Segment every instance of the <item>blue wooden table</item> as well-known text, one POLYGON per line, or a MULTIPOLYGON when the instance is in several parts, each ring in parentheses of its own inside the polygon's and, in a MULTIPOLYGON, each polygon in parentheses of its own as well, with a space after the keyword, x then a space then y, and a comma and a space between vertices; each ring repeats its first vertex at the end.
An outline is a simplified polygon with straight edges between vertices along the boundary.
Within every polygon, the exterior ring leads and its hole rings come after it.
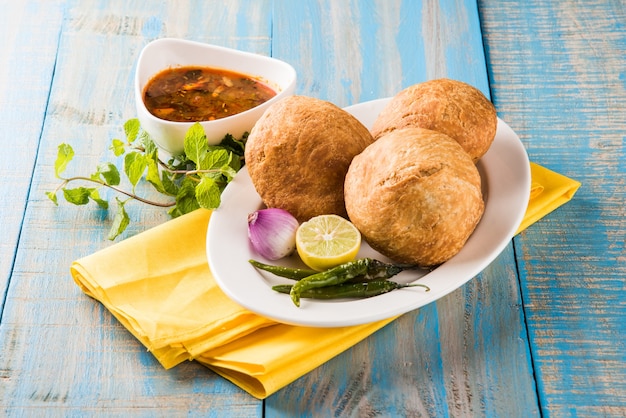
MULTIPOLYGON (((519 0, 325 1, 142 1, 0 0, 0 142, 2 146, 0 188, 0 416, 388 416, 626 416, 626 5, 620 0, 564 1, 519 0), (68 142, 76 149, 75 171, 88 173, 103 159, 110 139, 120 135, 123 122, 135 116, 132 88, 134 66, 140 49, 151 40, 166 36, 201 41, 277 57, 293 64, 299 75, 297 93, 321 98, 343 106, 392 95, 406 86, 432 78, 451 77, 474 84, 493 100, 500 116, 519 134, 532 160, 583 183, 575 199, 517 236, 485 271, 449 296, 408 314, 264 400, 257 399, 193 361, 167 371, 100 305, 83 295, 67 271, 72 261, 112 244, 104 237, 113 217, 103 211, 53 204, 43 194, 57 186, 53 168, 58 143, 68 142)), ((134 205, 128 208, 134 220, 122 239, 167 221, 168 217, 162 209, 134 205)))

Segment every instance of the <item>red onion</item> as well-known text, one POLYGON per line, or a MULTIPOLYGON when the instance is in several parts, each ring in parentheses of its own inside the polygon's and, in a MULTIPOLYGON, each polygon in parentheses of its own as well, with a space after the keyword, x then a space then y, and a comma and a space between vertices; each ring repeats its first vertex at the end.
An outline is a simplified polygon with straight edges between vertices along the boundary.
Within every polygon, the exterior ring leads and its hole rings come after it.
POLYGON ((277 208, 269 208, 256 211, 248 215, 248 237, 254 249, 262 256, 270 260, 276 260, 291 254, 295 249, 295 241, 296 231, 299 225, 295 217, 285 210, 277 208))

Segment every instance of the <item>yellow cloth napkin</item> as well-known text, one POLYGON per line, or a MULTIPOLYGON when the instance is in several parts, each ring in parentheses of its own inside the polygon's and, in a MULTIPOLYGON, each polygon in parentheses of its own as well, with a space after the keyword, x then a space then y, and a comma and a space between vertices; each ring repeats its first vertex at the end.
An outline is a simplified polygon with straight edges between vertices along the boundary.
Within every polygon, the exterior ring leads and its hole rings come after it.
POLYGON ((392 319, 359 326, 327 329, 291 326, 277 323, 248 311, 231 301, 215 283, 208 266, 205 250, 206 233, 211 211, 199 210, 175 219, 74 262, 71 267, 71 274, 76 282, 86 294, 98 300, 138 339, 147 347, 165 368, 170 368, 186 360, 196 359, 257 397, 264 398, 353 345, 391 321, 392 319))
POLYGON ((581 183, 548 169, 535 163, 530 162, 531 180, 531 188, 528 206, 524 217, 516 233, 517 234, 525 229, 559 207, 571 200, 578 189, 581 185, 581 183))
MULTIPOLYGON (((118 243, 74 262, 71 267, 72 277, 84 292, 102 303, 158 360, 167 369, 187 360, 197 360, 258 398, 266 397, 340 353, 391 322, 394 318, 358 326, 335 328, 320 328, 300 327, 281 324, 259 316, 237 305, 224 295, 213 279, 206 260, 205 241, 211 211, 197 210, 118 243)), ((543 187, 538 200, 531 199, 529 209, 531 223, 572 197, 577 187, 573 181, 536 166, 532 174, 540 173, 541 178, 532 179, 543 187)))

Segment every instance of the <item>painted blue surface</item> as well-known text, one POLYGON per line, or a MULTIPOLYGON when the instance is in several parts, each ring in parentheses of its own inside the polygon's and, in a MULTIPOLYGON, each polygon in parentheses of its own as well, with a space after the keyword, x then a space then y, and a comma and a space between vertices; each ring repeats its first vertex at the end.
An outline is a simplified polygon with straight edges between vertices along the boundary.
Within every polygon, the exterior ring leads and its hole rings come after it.
POLYGON ((580 181, 582 185, 573 200, 514 239, 534 367, 543 414, 558 416, 623 415, 626 411, 626 344, 625 265, 624 261, 626 184, 623 176, 626 159, 624 138, 626 99, 622 76, 626 63, 625 7, 619 2, 595 1, 577 5, 531 1, 522 7, 516 2, 493 3, 481 0, 480 8, 494 101, 501 117, 510 122, 525 143, 531 160, 580 181))
MULTIPOLYGON (((422 25, 417 25, 405 24, 400 26, 397 33, 396 40, 396 45, 409 45, 410 47, 401 49, 403 75, 401 89, 405 88, 415 83, 425 81, 430 78, 425 67, 426 64, 423 59, 426 55, 424 43, 424 39, 421 33, 422 25)), ((412 2, 403 2, 401 6, 400 18, 406 22, 423 22, 423 17, 421 4, 412 2)))
MULTIPOLYGON (((0 70, 0 140, 10 152, 3 152, 0 185, 4 198, 0 204, 0 291, 7 296, 0 306, 0 412, 9 416, 49 415, 54 416, 114 415, 266 416, 395 416, 622 416, 626 414, 626 307, 624 295, 626 224, 626 118, 626 13, 623 3, 612 1, 566 2, 467 0, 407 1, 238 1, 222 2, 60 1, 5 2, 0 19, 0 36, 5 42, 0 70), (104 308, 82 294, 67 274, 71 261, 109 245, 104 238, 110 217, 102 211, 53 206, 42 193, 57 185, 51 172, 58 142, 71 141, 80 156, 75 171, 88 171, 105 158, 108 142, 134 112, 132 85, 136 56, 147 41, 164 36, 184 37, 273 56, 290 62, 299 72, 297 91, 344 106, 390 95, 411 84, 441 76, 461 79, 491 94, 499 115, 519 134, 532 160, 584 183, 573 200, 520 234, 479 277, 437 302, 406 315, 261 402, 195 362, 165 370, 104 308)), ((168 219, 160 210, 133 207, 130 236, 168 219)))

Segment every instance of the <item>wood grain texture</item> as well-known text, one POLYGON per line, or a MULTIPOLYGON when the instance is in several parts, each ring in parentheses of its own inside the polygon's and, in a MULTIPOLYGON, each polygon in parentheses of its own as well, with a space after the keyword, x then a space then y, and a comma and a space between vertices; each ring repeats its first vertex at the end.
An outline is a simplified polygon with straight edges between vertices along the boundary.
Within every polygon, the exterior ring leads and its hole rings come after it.
MULTIPOLYGON (((30 192, 26 185, 18 190, 29 195, 26 210, 20 208, 24 221, 0 329, 0 412, 10 416, 87 416, 91 415, 112 416, 224 416, 235 410, 238 416, 261 416, 263 403, 199 365, 190 363, 171 371, 164 370, 148 352, 100 305, 83 295, 68 274, 71 261, 111 244, 105 238, 113 216, 94 207, 80 208, 61 202, 57 209, 43 194, 56 186, 53 169, 57 145, 66 141, 74 147, 76 155, 66 174, 90 174, 99 162, 111 160, 112 156, 107 149, 111 139, 123 135, 123 121, 135 116, 132 86, 135 62, 142 47, 155 37, 176 36, 238 46, 269 55, 270 25, 266 15, 269 3, 228 2, 234 9, 221 8, 189 2, 163 3, 137 1, 75 2, 64 4, 59 21, 63 23, 57 45, 49 45, 45 51, 57 59, 54 78, 38 82, 37 86, 50 96, 44 122, 44 107, 23 115, 20 125, 26 126, 32 117, 41 119, 34 140, 41 139, 30 192), (244 20, 237 15, 237 10, 247 10, 244 20), (212 25, 202 24, 202 17, 211 19, 212 25)), ((126 235, 134 234, 169 219, 163 210, 133 204, 128 208, 133 221, 126 235)), ((35 56, 25 50, 22 54, 27 60, 35 56)), ((21 179, 29 185, 31 178, 29 173, 21 179)), ((16 58, 13 71, 21 70, 16 58)), ((39 15, 39 25, 48 21, 39 15)), ((112 200, 114 195, 108 192, 103 195, 112 200)))
POLYGON ((574 200, 528 230, 515 240, 521 276, 521 283, 542 410, 546 416, 622 416, 626 415, 626 138, 626 5, 619 1, 555 2, 479 1, 494 99, 501 116, 510 123, 524 141, 532 160, 580 181, 582 185, 574 200))
POLYGON ((526 342, 522 311, 513 259, 510 254, 503 253, 497 261, 479 277, 437 302, 403 316, 346 352, 328 362, 266 400, 267 407, 266 416, 349 416, 353 417, 374 416, 503 416, 526 417, 539 416, 526 342))
MULTIPOLYGON (((537 416, 538 409, 512 247, 512 245, 479 277, 436 303, 407 314, 366 340, 275 394, 266 400, 266 416, 537 416)), ((472 2, 426 2, 333 2, 327 6, 311 2, 291 2, 282 5, 280 14, 275 16, 273 54, 294 64, 300 77, 298 86, 300 94, 312 95, 342 105, 395 94, 400 89, 432 77, 453 77, 473 84, 489 93, 476 7, 472 2)))
POLYGON ((298 76, 297 93, 309 95, 330 101, 341 107, 393 95, 412 84, 433 78, 450 77, 470 83, 489 95, 488 79, 485 75, 485 64, 481 38, 476 33, 479 24, 476 6, 473 1, 390 1, 386 2, 366 1, 313 1, 293 2, 284 0, 276 2, 272 46, 272 56, 288 61, 297 68, 298 76))
MULTIPOLYGON (((446 76, 463 79, 489 93, 475 5, 471 3, 286 2, 231 2, 227 8, 193 2, 161 3, 132 1, 128 2, 70 2, 65 6, 54 77, 36 166, 0 332, 2 381, 0 401, 8 415, 65 415, 150 416, 205 415, 224 416, 321 415, 331 410, 336 416, 388 415, 534 415, 537 409, 511 248, 479 278, 439 302, 410 314, 261 403, 197 364, 185 364, 167 372, 98 304, 86 298, 71 281, 67 269, 72 260, 110 244, 103 240, 112 217, 101 211, 70 207, 54 208, 42 194, 56 186, 51 169, 58 143, 68 141, 78 154, 69 171, 76 173, 90 172, 99 161, 107 160, 106 148, 110 139, 121 134, 121 123, 134 114, 131 86, 135 59, 143 44, 161 35, 183 37, 273 55, 291 62, 301 74, 298 91, 344 105, 391 95, 407 85, 433 77, 446 76)), ((168 219, 161 211, 136 205, 129 208, 134 221, 126 235, 134 234, 168 219)))
POLYGON ((43 122, 47 104, 50 85, 54 69, 58 38, 62 22, 61 2, 57 1, 47 2, 43 5, 32 1, 17 2, 2 1, 0 5, 0 37, 2 44, 0 51, 0 113, 3 121, 0 133, 0 144, 5 150, 0 158, 1 173, 0 178, 0 242, 0 313, 4 304, 4 298, 10 279, 31 180, 31 175, 35 165, 43 122), (38 23, 44 20, 48 23, 45 26, 38 23))
MULTIPOLYGON (((0 412, 9 416, 430 416, 621 416, 626 412, 626 386, 625 224, 626 62, 626 18, 623 2, 607 0, 549 2, 481 0, 478 5, 471 0, 375 1, 206 1, 58 1, 48 2, 1 2, 0 35, 7 46, 0 51, 0 112, 2 145, 22 137, 13 155, 3 154, 3 168, 20 161, 34 170, 0 175, 1 192, 12 197, 0 203, 2 242, 0 249, 0 286, 7 291, 0 326, 0 412), (103 307, 84 296, 71 280, 68 270, 71 261, 111 244, 104 239, 112 216, 100 210, 52 205, 43 194, 56 186, 52 167, 58 143, 69 141, 78 155, 68 171, 84 174, 109 157, 109 139, 122 134, 121 124, 135 114, 131 87, 136 56, 149 40, 166 36, 187 38, 274 56, 290 62, 299 73, 297 91, 344 106, 393 94, 412 83, 445 76, 465 81, 492 95, 500 115, 520 134, 533 160, 583 182, 575 199, 523 233, 479 277, 437 302, 410 313, 261 402, 194 362, 166 371, 103 307), (17 93, 25 95, 11 108, 17 93)), ((133 204, 129 209, 133 221, 126 237, 168 220, 164 211, 133 204)))

